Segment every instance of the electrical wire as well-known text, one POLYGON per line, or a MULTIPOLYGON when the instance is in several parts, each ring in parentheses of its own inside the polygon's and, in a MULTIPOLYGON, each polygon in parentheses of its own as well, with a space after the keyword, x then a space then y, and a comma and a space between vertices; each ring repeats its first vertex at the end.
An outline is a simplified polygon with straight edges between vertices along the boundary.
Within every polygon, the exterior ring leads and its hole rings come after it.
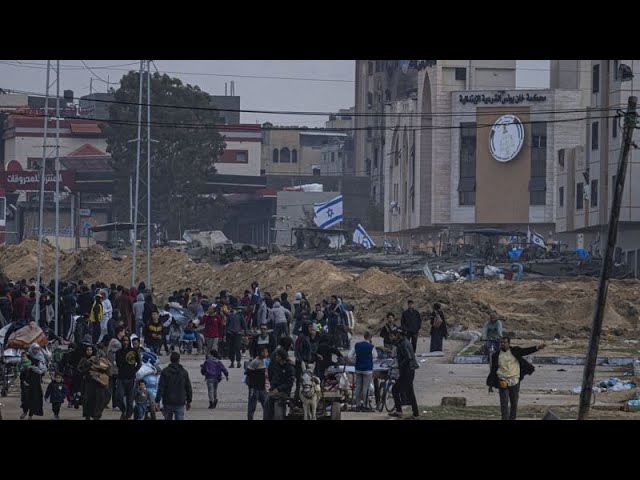
MULTIPOLYGON (((151 121, 153 122, 141 121, 142 125, 146 126, 148 125, 166 128, 176 128, 200 130, 216 130, 222 132, 226 131, 241 132, 256 132, 254 125, 241 125, 237 126, 212 123, 185 123, 163 122, 151 121)), ((259 130, 264 131, 298 131, 310 133, 319 132, 377 131, 390 131, 401 130, 397 127, 389 127, 385 126, 373 127, 357 127, 323 128, 311 129, 303 127, 263 127, 259 130)), ((85 120, 94 121, 100 123, 130 126, 138 126, 137 121, 133 120, 99 119, 69 115, 64 115, 59 118, 67 120, 85 120)), ((417 131, 440 130, 458 130, 466 127, 462 125, 443 126, 432 126, 425 126, 401 129, 408 132, 417 131)), ((593 117, 585 117, 549 120, 545 121, 546 124, 563 123, 568 123, 593 120, 593 117)), ((21 114, 19 116, 35 118, 44 118, 45 114, 21 114)), ((482 124, 476 122, 476 129, 483 128, 492 128, 494 124, 482 124)), ((535 121, 521 121, 522 125, 540 123, 535 121)), ((612 116, 598 117, 600 119, 605 119, 616 118, 617 114, 612 116)))
POLYGON ((95 78, 103 82, 104 83, 108 83, 108 82, 95 73, 85 62, 84 60, 80 60, 81 62, 86 68, 88 70, 92 73, 95 78))
MULTIPOLYGON (((477 116, 477 112, 439 112, 429 113, 407 112, 390 113, 390 112, 373 113, 365 112, 337 112, 272 110, 240 109, 209 107, 197 107, 181 105, 157 104, 151 104, 152 108, 162 108, 199 111, 232 112, 265 114, 284 115, 307 116, 314 116, 357 117, 396 118, 409 118, 413 117, 420 118, 454 117, 477 116)), ((531 115, 561 114, 572 113, 605 112, 614 110, 620 108, 621 104, 608 107, 588 108, 576 108, 545 110, 537 110, 528 113, 531 115)), ((125 105, 138 106, 138 102, 131 102, 103 99, 91 99, 92 102, 125 105)), ((45 95, 40 93, 6 88, 3 88, 4 91, 39 97, 45 97, 45 95)), ((146 106, 149 104, 143 102, 140 106, 146 106)))

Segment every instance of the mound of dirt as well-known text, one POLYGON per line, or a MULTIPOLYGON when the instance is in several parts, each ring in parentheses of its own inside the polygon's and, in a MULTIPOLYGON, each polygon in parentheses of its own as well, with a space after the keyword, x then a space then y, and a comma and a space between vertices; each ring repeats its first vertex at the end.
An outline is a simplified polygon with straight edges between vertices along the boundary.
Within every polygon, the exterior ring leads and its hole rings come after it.
POLYGON ((377 267, 373 267, 358 275, 354 282, 357 287, 368 293, 376 295, 388 295, 403 291, 410 291, 409 287, 403 279, 394 273, 387 273, 381 270, 377 267))
MULTIPOLYGON (((219 268, 193 261, 185 253, 169 248, 154 248, 152 252, 152 283, 158 302, 162 302, 174 290, 187 287, 198 288, 211 297, 226 288, 239 297, 257 279, 263 292, 270 292, 275 297, 286 291, 292 301, 295 292, 304 292, 312 304, 336 294, 354 306, 359 330, 370 329, 376 334, 387 312, 394 312, 398 319, 409 298, 414 300, 418 309, 423 315, 423 334, 427 334, 429 326, 427 319, 434 302, 441 302, 448 324, 479 331, 493 310, 499 314, 506 330, 518 336, 541 335, 551 338, 557 334, 571 338, 587 336, 590 329, 598 280, 590 278, 579 278, 570 281, 544 280, 518 282, 482 280, 457 284, 433 284, 422 278, 407 279, 374 267, 358 275, 347 272, 323 260, 313 259, 303 261, 292 256, 278 255, 263 261, 236 261, 219 268)), ((114 283, 129 286, 131 282, 131 256, 113 257, 111 252, 98 245, 80 252, 60 255, 60 274, 62 280, 114 283)), ((632 334, 640 326, 640 282, 633 280, 611 281, 604 321, 604 329, 632 334)), ((0 266, 9 278, 16 280, 35 277, 37 268, 37 241, 27 240, 18 245, 0 246, 0 266)), ((43 247, 43 281, 48 282, 54 275, 54 247, 45 243, 43 247)), ((136 283, 146 279, 146 251, 139 251, 137 261, 136 283)))

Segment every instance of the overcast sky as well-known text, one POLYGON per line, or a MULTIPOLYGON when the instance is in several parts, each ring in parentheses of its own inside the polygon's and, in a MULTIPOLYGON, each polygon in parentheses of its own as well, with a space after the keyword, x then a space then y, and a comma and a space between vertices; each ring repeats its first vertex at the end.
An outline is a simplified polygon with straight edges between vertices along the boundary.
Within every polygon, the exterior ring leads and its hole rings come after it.
MULTIPOLYGON (((256 110, 305 111, 334 111, 354 105, 354 61, 306 60, 283 60, 229 61, 207 60, 203 61, 185 60, 156 60, 155 64, 159 71, 179 78, 185 83, 195 84, 212 95, 225 95, 225 83, 235 81, 235 94, 241 96, 241 109, 256 110), (263 77, 286 77, 282 78, 267 78, 263 77)), ((93 74, 78 60, 63 60, 61 64, 61 90, 70 89, 79 97, 89 93, 90 79, 93 78, 93 91, 106 91, 108 79, 112 86, 131 68, 138 69, 137 60, 85 60, 86 65, 92 69, 93 74)), ((4 61, 0 62, 0 88, 19 90, 44 94, 46 85, 46 60, 4 61)), ((517 88, 548 88, 549 61, 518 61, 517 88)), ((252 123, 269 121, 275 124, 298 125, 321 127, 327 119, 319 117, 267 114, 241 113, 241 123, 252 123)))

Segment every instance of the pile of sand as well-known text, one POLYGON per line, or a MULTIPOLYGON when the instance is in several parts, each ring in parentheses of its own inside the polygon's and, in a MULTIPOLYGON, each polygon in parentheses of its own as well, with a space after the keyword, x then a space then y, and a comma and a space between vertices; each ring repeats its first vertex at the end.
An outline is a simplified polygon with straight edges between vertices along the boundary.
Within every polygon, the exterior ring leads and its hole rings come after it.
MULTIPOLYGON (((465 328, 479 330, 493 310, 503 319, 505 329, 519 336, 539 335, 548 339, 556 335, 572 337, 588 336, 597 285, 597 279, 579 278, 571 281, 547 280, 517 282, 485 280, 455 284, 433 284, 422 278, 406 279, 375 267, 357 275, 345 271, 323 260, 312 259, 303 261, 292 256, 278 255, 263 261, 236 261, 219 268, 192 261, 185 253, 169 248, 157 248, 152 251, 152 283, 158 301, 162 303, 173 290, 187 287, 198 288, 212 297, 225 288, 240 297, 255 279, 260 282, 261 290, 276 296, 287 291, 291 302, 296 291, 304 292, 312 304, 335 294, 354 306, 360 330, 367 328, 376 332, 387 312, 394 312, 398 319, 408 299, 412 298, 425 319, 423 333, 428 331, 428 316, 434 302, 441 302, 449 325, 461 324, 465 328)), ((131 282, 131 256, 115 257, 103 247, 96 246, 78 253, 61 254, 60 269, 61 280, 114 283, 129 286, 131 282)), ((604 323, 605 328, 623 335, 634 335, 640 321, 640 282, 633 280, 611 281, 604 323)), ((0 246, 0 266, 8 277, 15 280, 35 277, 37 266, 37 241, 28 240, 18 245, 0 246)), ((43 281, 48 282, 54 274, 54 248, 46 243, 43 250, 43 281)), ((137 282, 146 279, 146 252, 140 250, 137 262, 137 282)))

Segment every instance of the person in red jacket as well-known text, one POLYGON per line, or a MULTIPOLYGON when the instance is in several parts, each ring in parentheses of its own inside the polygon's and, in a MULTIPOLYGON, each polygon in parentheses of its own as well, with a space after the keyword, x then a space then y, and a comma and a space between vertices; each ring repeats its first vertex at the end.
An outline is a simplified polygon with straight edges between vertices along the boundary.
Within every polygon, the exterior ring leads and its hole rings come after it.
POLYGON ((212 350, 218 350, 219 339, 222 335, 222 317, 219 310, 213 304, 209 306, 206 314, 202 317, 201 324, 205 326, 203 334, 205 338, 207 358, 212 350))

